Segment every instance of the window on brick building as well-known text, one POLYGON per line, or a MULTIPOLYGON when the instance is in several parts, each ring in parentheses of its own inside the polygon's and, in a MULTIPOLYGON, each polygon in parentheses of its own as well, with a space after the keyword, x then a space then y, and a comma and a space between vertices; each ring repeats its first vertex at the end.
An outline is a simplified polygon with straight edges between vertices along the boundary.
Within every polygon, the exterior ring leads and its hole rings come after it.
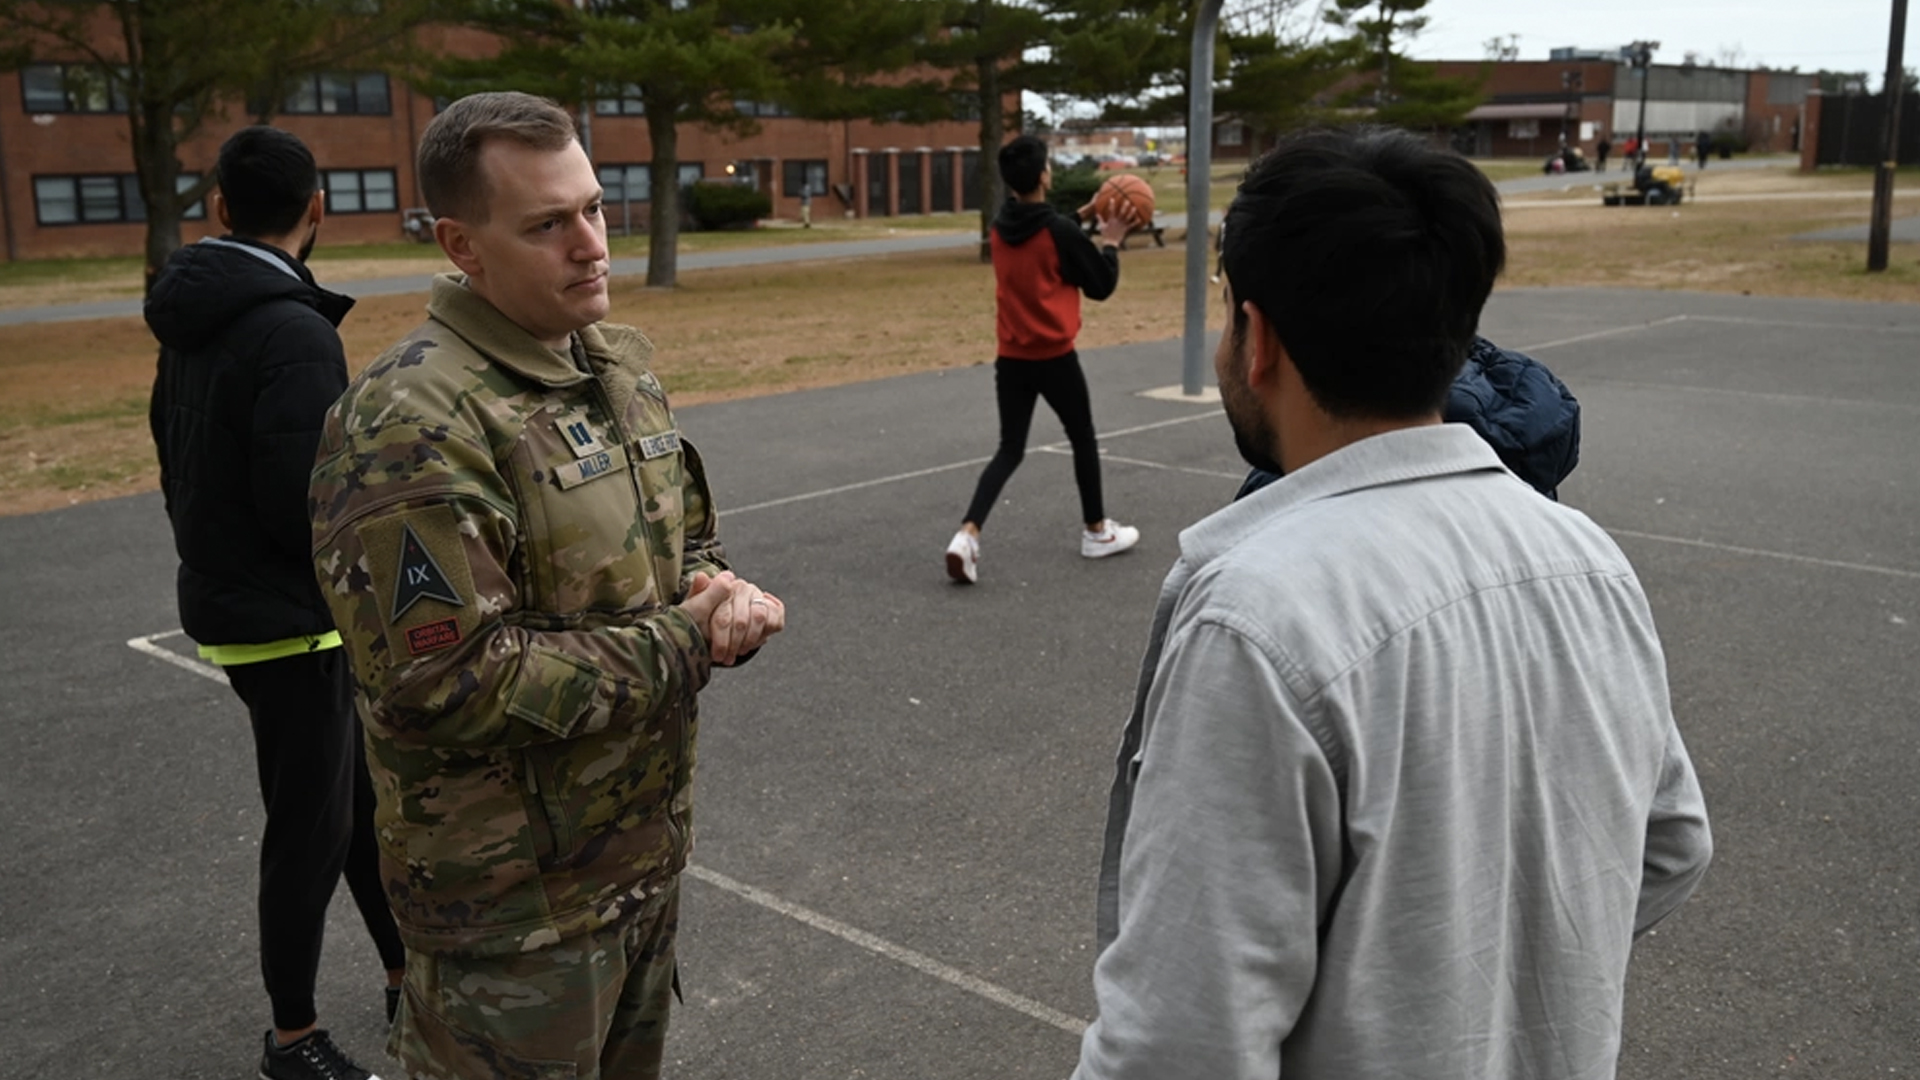
POLYGON ((776 103, 741 99, 733 102, 734 109, 741 116, 761 118, 773 118, 788 117, 792 115, 791 111, 784 106, 776 103))
POLYGON ((35 64, 22 67, 20 75, 24 111, 31 114, 48 113, 126 113, 129 106, 121 83, 109 77, 108 70, 97 65, 77 64, 35 64))
POLYGON ((281 105, 281 112, 291 115, 390 115, 391 97, 388 76, 381 72, 329 72, 303 76, 292 83, 281 105))
POLYGON ((705 177, 704 163, 694 162, 680 162, 677 171, 679 185, 685 187, 697 183, 705 177))
POLYGON ((397 186, 395 170, 390 169, 367 169, 363 170, 325 170, 322 175, 327 212, 343 214, 389 212, 397 210, 397 186))
POLYGON ((828 162, 824 160, 787 160, 782 163, 782 191, 786 197, 798 197, 804 193, 809 193, 817 197, 826 195, 828 182, 828 162))
POLYGON ((651 175, 649 167, 643 164, 616 164, 599 166, 598 178, 603 190, 603 202, 608 206, 621 205, 631 202, 646 202, 651 200, 651 175))
POLYGON ((594 101, 594 111, 597 115, 608 116, 645 116, 645 108, 639 87, 635 84, 616 87, 600 87, 601 96, 594 101))
MULTIPOLYGON (((147 219, 146 208, 139 190, 138 178, 132 174, 95 174, 90 175, 36 176, 33 180, 36 222, 41 225, 92 224, 98 223, 143 222, 147 219)), ((204 204, 196 201, 182 216, 188 221, 205 218, 204 204)), ((177 190, 184 191, 199 181, 198 175, 183 175, 177 178, 177 190)))

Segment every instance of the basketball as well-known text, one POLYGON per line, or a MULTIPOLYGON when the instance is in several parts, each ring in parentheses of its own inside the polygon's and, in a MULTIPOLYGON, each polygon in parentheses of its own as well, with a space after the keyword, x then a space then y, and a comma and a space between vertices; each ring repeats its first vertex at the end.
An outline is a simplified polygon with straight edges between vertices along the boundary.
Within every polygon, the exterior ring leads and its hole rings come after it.
POLYGON ((1105 181, 1098 189, 1092 201, 1095 213, 1100 219, 1114 219, 1120 217, 1122 205, 1131 206, 1134 212, 1134 224, 1139 227, 1152 225, 1155 202, 1152 187, 1143 179, 1133 174, 1118 174, 1105 181))

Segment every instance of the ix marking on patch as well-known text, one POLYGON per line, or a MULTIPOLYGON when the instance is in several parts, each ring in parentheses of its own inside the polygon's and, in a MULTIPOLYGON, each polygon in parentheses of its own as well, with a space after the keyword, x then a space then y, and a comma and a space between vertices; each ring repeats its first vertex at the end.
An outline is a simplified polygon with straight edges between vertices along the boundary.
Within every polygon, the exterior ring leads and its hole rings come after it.
POLYGON ((435 599, 457 607, 464 606, 464 602, 412 528, 411 523, 405 523, 401 540, 401 549, 390 623, 396 623, 411 606, 421 599, 435 599))

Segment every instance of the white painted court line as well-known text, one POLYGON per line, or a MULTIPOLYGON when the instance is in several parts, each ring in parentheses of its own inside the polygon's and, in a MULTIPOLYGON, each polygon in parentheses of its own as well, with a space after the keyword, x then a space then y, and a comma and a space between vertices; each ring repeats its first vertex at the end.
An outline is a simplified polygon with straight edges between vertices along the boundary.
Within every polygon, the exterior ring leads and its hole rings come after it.
POLYGON ((131 639, 126 643, 132 649, 183 669, 226 685, 230 685, 228 678, 218 667, 185 657, 157 645, 156 642, 184 635, 184 630, 176 629, 160 633, 131 639))
MULTIPOLYGON (((991 460, 991 456, 970 459, 789 496, 733 508, 721 508, 722 518, 802 502, 960 469, 981 466, 991 460)), ((1222 414, 1209 410, 1171 419, 1100 433, 1101 440, 1108 440, 1176 425, 1214 418, 1222 414)), ((1030 452, 1046 452, 1071 445, 1066 440, 1028 447, 1030 452)))
POLYGON ((1519 346, 1516 351, 1527 353, 1595 340, 1603 339, 1647 330, 1688 320, 1690 316, 1682 314, 1659 319, 1651 322, 1602 330, 1567 338, 1535 344, 1519 346))
MULTIPOLYGON (((1211 478, 1222 478, 1237 481, 1244 480, 1246 472, 1227 472, 1174 465, 1117 455, 1109 455, 1102 453, 1102 462, 1116 462, 1151 469, 1189 474, 1211 478)), ((1054 454, 1060 456, 1071 456, 1071 448, 1058 445, 1052 445, 1039 448, 1035 452, 1054 454)))
POLYGON ((1920 333, 1920 325, 1902 326, 1841 324, 1733 316, 1692 315, 1687 317, 1690 321, 1747 325, 1829 330, 1838 330, 1852 332, 1864 331, 1882 333, 1920 333))
POLYGON ((1920 581, 1920 571, 1909 570, 1744 547, 1688 538, 1649 533, 1603 526, 1610 534, 1656 542, 1720 551, 1745 556, 1772 559, 1920 581))
MULTIPOLYGON (((935 978, 980 997, 1077 1036, 1084 1031, 1088 1023, 919 953, 701 866, 688 865, 685 874, 775 912, 935 978)), ((228 679, 219 668, 171 652, 153 643, 184 634, 178 629, 131 639, 127 643, 131 648, 208 679, 228 685, 228 679)))
POLYGON ((1582 379, 1582 386, 1606 387, 1666 394, 1682 392, 1712 396, 1731 397, 1798 405, 1812 404, 1856 407, 1871 410, 1911 413, 1920 411, 1920 404, 1915 404, 1821 395, 1796 394, 1637 380, 1599 377, 1582 379))
POLYGON ((1088 1022, 992 984, 918 952, 898 945, 703 867, 689 865, 686 874, 770 910, 947 983, 965 991, 1077 1036, 1085 1032, 1088 1022))
POLYGON ((983 465, 989 461, 991 457, 982 457, 863 481, 752 504, 740 507, 722 509, 721 514, 727 517, 826 497, 839 494, 936 474, 957 469, 983 465))

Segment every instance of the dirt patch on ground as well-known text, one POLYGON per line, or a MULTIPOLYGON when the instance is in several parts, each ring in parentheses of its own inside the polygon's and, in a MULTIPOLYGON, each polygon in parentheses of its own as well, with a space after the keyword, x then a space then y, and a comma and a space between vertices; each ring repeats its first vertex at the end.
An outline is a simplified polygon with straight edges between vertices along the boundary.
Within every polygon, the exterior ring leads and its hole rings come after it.
MULTIPOLYGON (((685 405, 988 362, 993 354, 993 277, 968 248, 887 257, 685 272, 675 290, 648 290, 638 278, 621 279, 613 288, 614 320, 640 326, 657 342, 657 371, 679 404, 685 405)), ((1602 207, 1590 183, 1565 191, 1508 199, 1509 267, 1502 286, 1618 286, 1911 302, 1920 301, 1920 244, 1896 244, 1889 273, 1864 273, 1864 245, 1794 241, 1801 232, 1867 222, 1869 178, 1862 174, 1802 176, 1785 170, 1709 171, 1681 207, 1602 207)), ((145 413, 157 349, 139 318, 0 327, 0 513, 22 513, 153 488, 157 482, 145 413)), ((1166 339, 1180 333, 1184 309, 1184 250, 1177 230, 1168 231, 1168 248, 1137 247, 1124 254, 1121 290, 1106 304, 1087 304, 1083 348, 1166 339)), ((341 327, 347 353, 356 372, 423 317, 424 295, 364 298, 341 327)), ((328 280, 434 272, 439 259, 327 261, 328 280)), ((1920 194, 1910 187, 1896 201, 1896 215, 1920 214, 1920 194)), ((1209 318, 1219 325, 1219 304, 1210 301, 1209 318)))

